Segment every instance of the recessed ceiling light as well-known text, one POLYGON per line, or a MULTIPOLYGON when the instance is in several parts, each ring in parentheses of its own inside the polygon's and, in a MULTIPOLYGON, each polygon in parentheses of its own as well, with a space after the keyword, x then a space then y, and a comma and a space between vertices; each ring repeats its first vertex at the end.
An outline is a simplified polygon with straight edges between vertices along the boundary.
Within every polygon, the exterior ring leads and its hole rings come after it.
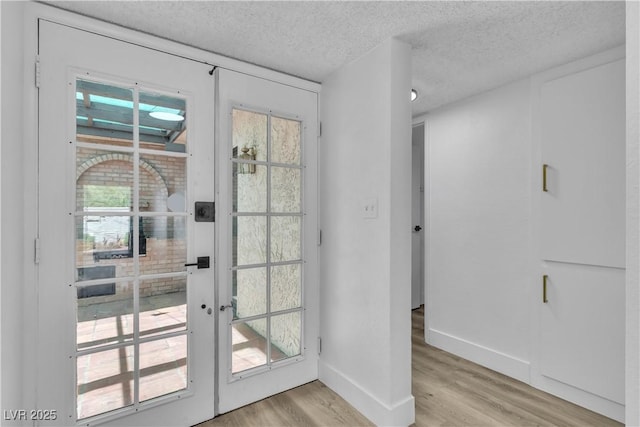
POLYGON ((170 121, 183 121, 184 117, 181 115, 173 113, 167 112, 158 111, 154 111, 149 113, 150 116, 157 119, 161 120, 170 121))
POLYGON ((411 89, 411 101, 415 101, 417 99, 418 95, 417 91, 415 89, 411 89))

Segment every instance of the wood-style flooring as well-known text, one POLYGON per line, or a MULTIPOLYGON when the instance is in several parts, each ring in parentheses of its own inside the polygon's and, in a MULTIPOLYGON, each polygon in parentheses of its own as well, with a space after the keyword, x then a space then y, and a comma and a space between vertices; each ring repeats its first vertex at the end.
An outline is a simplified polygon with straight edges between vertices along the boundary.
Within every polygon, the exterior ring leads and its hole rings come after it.
MULTIPOLYGON (((533 388, 523 383, 428 345, 424 344, 423 309, 412 311, 413 370, 412 389, 416 405, 416 426, 558 426, 595 427, 618 426, 622 424, 533 388)), ((242 427, 263 426, 283 427, 320 426, 369 426, 374 425, 345 401, 319 381, 310 383, 228 413, 201 424, 197 427, 234 426, 242 427)))

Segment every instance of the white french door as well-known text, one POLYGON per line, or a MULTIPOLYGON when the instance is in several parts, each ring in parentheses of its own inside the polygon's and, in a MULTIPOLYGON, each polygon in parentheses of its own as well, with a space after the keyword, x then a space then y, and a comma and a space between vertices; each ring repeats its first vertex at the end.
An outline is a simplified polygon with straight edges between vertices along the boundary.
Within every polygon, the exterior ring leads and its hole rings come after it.
POLYGON ((318 325, 319 297, 317 277, 317 94, 228 70, 218 68, 217 72, 217 147, 220 217, 216 224, 219 238, 217 250, 219 294, 218 386, 219 412, 223 413, 318 378, 318 325))
POLYGON ((39 132, 39 216, 37 408, 56 413, 42 424, 74 425, 191 425, 215 416, 215 353, 214 224, 209 216, 214 198, 214 78, 206 65, 54 23, 41 20, 39 37, 40 73, 39 132))

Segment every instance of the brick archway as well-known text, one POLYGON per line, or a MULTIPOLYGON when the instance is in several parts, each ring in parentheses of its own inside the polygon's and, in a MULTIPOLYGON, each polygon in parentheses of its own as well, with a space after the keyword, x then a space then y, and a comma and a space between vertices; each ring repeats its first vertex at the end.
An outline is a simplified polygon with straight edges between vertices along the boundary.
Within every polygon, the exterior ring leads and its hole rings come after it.
MULTIPOLYGON (((169 191, 167 183, 158 170, 147 161, 140 159, 140 207, 144 210, 148 209, 158 211, 166 211, 167 199, 169 195, 169 191)), ((90 174, 93 167, 97 174, 99 169, 103 169, 101 172, 106 174, 112 172, 104 163, 113 162, 113 171, 117 172, 119 168, 123 174, 131 173, 131 169, 127 168, 127 171, 123 171, 121 166, 118 167, 118 163, 126 162, 133 163, 133 155, 122 153, 107 153, 95 156, 88 159, 81 163, 76 169, 76 182, 79 186, 83 180, 83 177, 88 171, 90 174)), ((117 181, 117 178, 110 178, 109 182, 117 181)))
MULTIPOLYGON (((90 158, 76 168, 76 180, 78 180, 82 174, 95 165, 108 161, 126 161, 133 162, 133 156, 121 153, 108 153, 90 158)), ((140 159, 140 167, 148 172, 154 179, 157 183, 161 183, 164 188, 167 188, 166 182, 158 171, 150 164, 144 160, 140 159)))

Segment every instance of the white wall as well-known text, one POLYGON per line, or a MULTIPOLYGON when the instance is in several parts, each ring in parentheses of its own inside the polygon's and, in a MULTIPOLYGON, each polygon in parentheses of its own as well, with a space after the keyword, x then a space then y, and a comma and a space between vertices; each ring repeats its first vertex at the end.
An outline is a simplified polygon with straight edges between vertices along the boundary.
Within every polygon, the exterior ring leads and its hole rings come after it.
POLYGON ((627 63, 626 67, 627 121, 627 238, 626 255, 627 259, 626 310, 627 317, 626 322, 626 408, 625 421, 628 426, 640 426, 640 240, 640 155, 639 150, 640 132, 639 128, 640 114, 639 100, 640 86, 640 4, 636 2, 627 2, 626 9, 626 53, 627 63))
POLYGON ((322 347, 320 367, 320 379, 344 397, 366 416, 378 425, 408 425, 414 421, 414 402, 411 393, 410 288, 411 254, 411 114, 409 102, 410 84, 410 47, 396 40, 388 40, 364 56, 338 70, 323 83, 321 114, 323 132, 320 144, 320 181, 322 245, 321 250, 321 323, 322 347), (377 200, 377 218, 363 218, 365 204, 372 199, 377 200))
POLYGON ((424 196, 429 198, 428 262, 427 315, 429 319, 428 342, 524 381, 528 381, 529 339, 529 321, 528 298, 531 238, 530 177, 531 142, 530 93, 528 81, 521 81, 437 110, 428 115, 427 158, 430 187, 424 196))
MULTIPOLYGON (((0 410, 23 409, 23 386, 25 378, 22 374, 23 364, 23 330, 21 317, 23 300, 23 253, 25 247, 22 232, 24 226, 23 217, 23 99, 22 95, 24 70, 23 63, 23 4, 12 2, 0 2, 1 14, 1 61, 2 66, 1 85, 2 96, 1 106, 2 124, 0 140, 1 178, 1 235, 2 268, 0 280, 1 306, 1 393, 0 410)), ((6 421, 3 421, 3 425, 12 425, 6 421)))

